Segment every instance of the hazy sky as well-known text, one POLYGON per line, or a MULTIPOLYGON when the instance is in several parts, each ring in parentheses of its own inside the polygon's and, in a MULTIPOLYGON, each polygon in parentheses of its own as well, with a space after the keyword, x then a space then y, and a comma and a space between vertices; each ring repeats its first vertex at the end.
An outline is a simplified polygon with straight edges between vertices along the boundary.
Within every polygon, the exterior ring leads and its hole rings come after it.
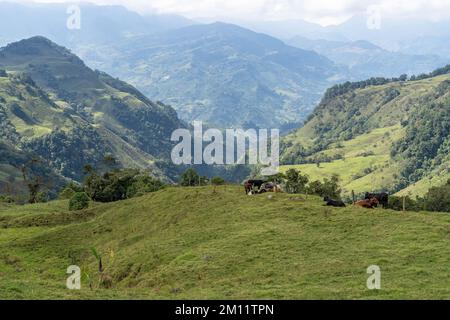
MULTIPOLYGON (((90 2, 100 4, 121 4, 132 10, 143 13, 147 12, 168 13, 179 14, 191 18, 203 18, 222 19, 231 18, 237 20, 272 20, 303 19, 324 25, 341 23, 355 14, 365 14, 371 7, 376 6, 383 15, 396 18, 409 17, 419 17, 434 20, 450 19, 450 0, 89 0, 84 2, 90 2)), ((39 2, 79 2, 71 0, 35 0, 39 2)), ((9 2, 25 2, 30 0, 5 0, 9 2)))

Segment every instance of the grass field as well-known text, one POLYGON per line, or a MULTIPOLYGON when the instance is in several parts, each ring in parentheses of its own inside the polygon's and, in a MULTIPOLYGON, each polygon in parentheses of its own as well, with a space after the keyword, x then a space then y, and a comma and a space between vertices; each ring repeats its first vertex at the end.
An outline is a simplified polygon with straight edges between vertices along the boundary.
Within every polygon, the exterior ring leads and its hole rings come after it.
POLYGON ((97 204, 92 208, 75 213, 66 211, 67 202, 61 201, 20 207, 0 205, 0 299, 78 299, 97 298, 192 299, 413 299, 450 299, 450 256, 448 250, 450 243, 450 214, 400 212, 378 209, 372 211, 356 208, 326 208, 318 197, 298 195, 274 194, 271 200, 265 195, 248 197, 238 186, 222 186, 214 194, 212 187, 192 188, 171 188, 139 198, 108 204, 97 204), (73 264, 80 266, 82 271, 82 287, 79 291, 65 289, 67 267, 73 264), (112 278, 112 288, 99 288, 97 262, 90 249, 94 248, 103 256, 104 274, 112 278), (381 290, 368 290, 366 268, 371 265, 378 265, 381 269, 381 290))

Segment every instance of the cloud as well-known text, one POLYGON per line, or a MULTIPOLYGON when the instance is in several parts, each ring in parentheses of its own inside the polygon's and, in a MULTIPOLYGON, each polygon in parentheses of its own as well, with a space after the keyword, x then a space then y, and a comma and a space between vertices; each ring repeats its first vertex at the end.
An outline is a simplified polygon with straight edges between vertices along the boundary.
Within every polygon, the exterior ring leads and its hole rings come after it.
MULTIPOLYGON (((170 14, 179 14, 191 18, 225 18, 239 20, 275 20, 302 19, 323 24, 332 24, 341 22, 357 14, 365 14, 370 6, 377 6, 385 16, 397 18, 411 17, 416 18, 424 18, 432 20, 450 19, 450 0, 328 0, 86 0, 98 4, 120 4, 132 10, 142 13, 152 12, 170 14)), ((73 0, 35 0, 39 2, 78 2, 73 0)))

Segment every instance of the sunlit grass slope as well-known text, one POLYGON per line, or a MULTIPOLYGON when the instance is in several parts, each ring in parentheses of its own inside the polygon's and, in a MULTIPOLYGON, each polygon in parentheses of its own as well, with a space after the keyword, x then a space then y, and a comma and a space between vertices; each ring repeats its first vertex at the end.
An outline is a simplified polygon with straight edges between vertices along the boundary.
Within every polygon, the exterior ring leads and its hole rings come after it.
POLYGON ((281 167, 281 171, 284 172, 292 168, 299 170, 307 174, 311 180, 329 178, 334 174, 338 174, 341 180, 341 185, 345 195, 349 195, 353 189, 358 193, 366 191, 379 190, 388 187, 394 183, 394 177, 397 169, 397 165, 390 157, 390 149, 391 144, 402 136, 403 131, 400 125, 395 125, 390 127, 375 129, 366 134, 360 135, 350 140, 337 144, 333 144, 326 150, 319 153, 331 156, 338 154, 342 155, 343 159, 335 160, 331 162, 323 162, 319 164, 287 165, 281 167))
MULTIPOLYGON (((420 107, 431 102, 448 106, 448 89, 444 90, 450 82, 450 75, 442 75, 418 81, 398 82, 377 86, 371 86, 332 98, 320 104, 309 121, 302 128, 283 138, 287 148, 281 158, 289 159, 285 164, 298 163, 289 155, 300 147, 307 149, 326 142, 333 142, 322 151, 314 153, 306 158, 311 164, 288 166, 282 167, 282 171, 295 168, 307 173, 312 180, 329 177, 333 174, 340 174, 344 194, 348 195, 353 189, 356 193, 367 191, 386 191, 395 190, 401 174, 401 169, 405 164, 406 159, 398 156, 394 159, 391 154, 394 145, 404 137, 409 125, 409 120, 420 107), (345 160, 336 160, 326 163, 322 162, 318 168, 314 160, 326 156, 335 159, 340 154, 345 160)), ((442 156, 442 160, 435 162, 441 165, 425 166, 423 179, 398 193, 424 196, 430 187, 442 185, 450 176, 450 158, 442 156)))
POLYGON ((324 207, 320 198, 297 195, 275 194, 270 200, 267 195, 247 197, 240 186, 222 186, 214 194, 212 187, 194 188, 171 188, 139 198, 98 206, 76 213, 66 211, 67 202, 53 202, 48 204, 19 207, 0 206, 0 299, 81 299, 85 298, 206 299, 313 299, 450 298, 450 257, 448 250, 450 243, 450 214, 397 212, 379 209, 372 211, 350 207, 337 209, 324 207), (81 291, 66 290, 66 268, 73 264, 80 266, 83 274, 81 291), (374 264, 380 266, 382 273, 382 289, 377 292, 366 289, 367 267, 374 264), (91 247, 103 256, 104 274, 112 278, 112 288, 99 288, 97 266, 91 247), (88 287, 91 278, 92 290, 88 287))

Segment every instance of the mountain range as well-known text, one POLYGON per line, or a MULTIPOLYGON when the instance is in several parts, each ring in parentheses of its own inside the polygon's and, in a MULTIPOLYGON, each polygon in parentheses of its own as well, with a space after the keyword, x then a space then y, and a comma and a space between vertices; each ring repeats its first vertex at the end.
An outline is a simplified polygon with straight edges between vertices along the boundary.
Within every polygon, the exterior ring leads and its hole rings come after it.
POLYGON ((77 4, 80 11, 80 28, 69 29, 67 25, 68 19, 74 12, 68 11, 70 4, 53 3, 49 4, 39 3, 29 3, 23 4, 8 2, 0 2, 0 45, 5 45, 22 39, 40 35, 50 39, 60 45, 73 49, 89 45, 115 42, 134 36, 161 32, 194 24, 191 20, 175 15, 149 14, 144 16, 128 10, 121 6, 108 5, 102 6, 86 3, 77 4))
POLYGON ((221 128, 236 126, 251 127, 278 127, 283 124, 301 122, 312 110, 326 88, 345 76, 345 70, 341 70, 330 60, 314 52, 292 47, 275 38, 233 25, 221 23, 205 25, 195 25, 151 36, 141 37, 116 45, 96 49, 94 54, 87 54, 83 57, 97 68, 104 70, 133 84, 151 99, 164 101, 174 107, 185 121, 201 120, 209 125, 221 128))
POLYGON ((367 29, 367 16, 356 16, 341 25, 326 27, 300 20, 280 21, 265 21, 260 23, 236 22, 248 28, 226 23, 205 24, 174 15, 141 15, 119 6, 99 6, 80 3, 81 23, 79 30, 67 29, 68 6, 63 4, 28 4, 0 3, 0 43, 6 43, 37 35, 42 35, 70 49, 93 68, 105 71, 130 83, 151 99, 171 105, 176 109, 180 118, 186 121, 201 120, 213 127, 277 127, 286 132, 299 126, 313 110, 328 87, 338 82, 360 80, 372 77, 395 77, 401 74, 414 74, 427 73, 449 62, 445 40, 449 32, 430 33, 437 28, 445 27, 445 23, 409 23, 409 29, 385 18, 379 31, 367 29), (420 43, 426 43, 431 50, 422 51, 420 43), (420 42, 413 41, 421 35, 420 42))
POLYGON ((328 58, 339 65, 347 67, 352 78, 356 80, 360 80, 367 79, 371 77, 396 77, 402 74, 417 75, 427 73, 444 65, 450 62, 448 58, 441 57, 431 52, 424 54, 407 54, 399 52, 388 51, 370 42, 363 40, 344 42, 346 41, 313 40, 299 36, 297 36, 286 41, 290 45, 301 48, 314 51, 328 58))
POLYGON ((357 14, 340 24, 324 26, 299 19, 295 20, 261 21, 256 22, 236 21, 236 23, 256 31, 268 34, 286 41, 298 36, 312 40, 323 40, 345 42, 352 42, 362 40, 368 41, 386 50, 393 52, 412 54, 428 54, 437 55, 444 58, 449 58, 449 42, 444 40, 449 38, 450 34, 450 23, 446 20, 408 17, 408 16, 394 18, 387 15, 380 15, 379 26, 370 26, 371 14, 357 14), (420 46, 421 43, 428 44, 425 46, 420 46), (410 50, 413 46, 416 50, 410 50))

